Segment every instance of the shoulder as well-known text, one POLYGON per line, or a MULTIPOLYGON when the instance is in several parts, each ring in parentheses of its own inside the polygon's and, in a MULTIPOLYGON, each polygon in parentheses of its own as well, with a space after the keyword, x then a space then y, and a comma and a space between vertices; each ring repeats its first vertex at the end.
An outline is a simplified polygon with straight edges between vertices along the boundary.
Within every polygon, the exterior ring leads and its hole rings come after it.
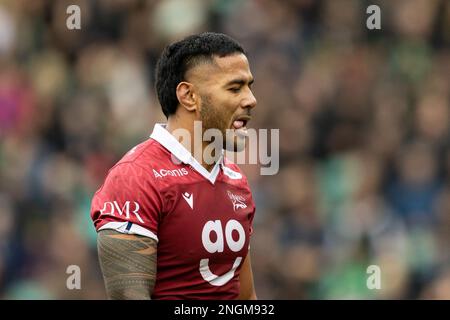
POLYGON ((167 156, 157 142, 152 139, 148 139, 132 148, 109 170, 101 189, 106 187, 115 189, 115 187, 124 191, 127 189, 136 191, 138 187, 148 187, 148 185, 156 186, 156 182, 153 173, 153 168, 158 167, 158 164, 167 161, 167 156))
POLYGON ((222 167, 224 171, 224 173, 232 179, 246 179, 246 178, 239 166, 226 157, 224 157, 223 161, 223 165, 222 167))
POLYGON ((113 168, 120 166, 124 164, 132 165, 141 166, 145 167, 154 165, 160 161, 167 161, 167 154, 158 142, 150 138, 145 141, 135 146, 128 151, 116 164, 113 168))
POLYGON ((153 175, 153 168, 158 168, 161 164, 165 164, 170 161, 170 154, 156 141, 150 138, 149 139, 137 145, 131 149, 110 169, 109 174, 129 175, 136 176, 142 176, 153 175))
POLYGON ((227 182, 231 183, 239 187, 245 188, 249 190, 250 190, 250 188, 247 177, 246 176, 239 166, 229 159, 229 158, 225 157, 224 158, 222 167, 223 173, 227 180, 227 182))
POLYGON ((101 186, 95 193, 92 200, 91 209, 93 217, 97 217, 107 212, 119 211, 121 213, 139 209, 139 213, 146 211, 148 216, 150 212, 159 212, 163 206, 163 201, 160 191, 160 186, 152 174, 152 160, 153 156, 159 153, 157 146, 153 140, 148 140, 133 148, 129 151, 110 169, 101 186))

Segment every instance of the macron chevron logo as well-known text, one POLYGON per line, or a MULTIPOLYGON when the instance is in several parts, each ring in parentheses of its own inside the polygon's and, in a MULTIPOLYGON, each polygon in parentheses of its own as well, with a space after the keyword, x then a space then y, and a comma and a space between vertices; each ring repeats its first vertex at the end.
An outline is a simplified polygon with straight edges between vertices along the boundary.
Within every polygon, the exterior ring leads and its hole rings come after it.
POLYGON ((188 192, 185 192, 182 196, 191 208, 192 210, 193 208, 193 196, 192 192, 190 195, 188 192))

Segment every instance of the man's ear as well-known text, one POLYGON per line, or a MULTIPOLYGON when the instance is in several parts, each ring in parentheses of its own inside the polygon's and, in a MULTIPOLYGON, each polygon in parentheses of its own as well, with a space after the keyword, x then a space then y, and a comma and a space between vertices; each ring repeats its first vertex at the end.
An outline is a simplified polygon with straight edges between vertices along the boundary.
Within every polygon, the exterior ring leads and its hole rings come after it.
POLYGON ((194 89, 194 85, 192 83, 186 82, 183 81, 178 84, 176 88, 176 92, 177 98, 181 106, 185 108, 188 111, 195 111, 197 108, 197 95, 194 89))

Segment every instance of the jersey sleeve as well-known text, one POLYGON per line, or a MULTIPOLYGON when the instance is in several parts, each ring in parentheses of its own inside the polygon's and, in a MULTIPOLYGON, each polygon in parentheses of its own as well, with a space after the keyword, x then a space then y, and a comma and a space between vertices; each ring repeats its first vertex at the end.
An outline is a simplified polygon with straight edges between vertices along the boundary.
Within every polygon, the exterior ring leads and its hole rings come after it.
POLYGON ((253 202, 253 199, 252 202, 253 209, 249 217, 249 236, 252 236, 253 232, 254 232, 253 223, 256 210, 256 208, 253 202))
POLYGON ((132 234, 136 234, 152 238, 158 241, 158 226, 163 203, 157 187, 154 181, 149 173, 137 165, 132 163, 122 163, 112 168, 108 174, 102 186, 95 194, 92 200, 91 207, 91 217, 97 231, 105 229, 112 229, 122 233, 132 234))

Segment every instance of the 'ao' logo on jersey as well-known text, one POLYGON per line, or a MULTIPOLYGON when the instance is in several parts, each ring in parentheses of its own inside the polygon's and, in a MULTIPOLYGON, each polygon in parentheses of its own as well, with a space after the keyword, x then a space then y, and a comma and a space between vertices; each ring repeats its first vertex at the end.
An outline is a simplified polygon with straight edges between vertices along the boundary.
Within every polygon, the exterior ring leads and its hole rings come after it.
POLYGON ((124 205, 120 207, 116 200, 111 202, 105 202, 102 209, 100 211, 100 215, 108 215, 115 216, 116 214, 120 216, 125 215, 125 216, 128 221, 130 217, 130 213, 134 214, 138 220, 142 223, 144 223, 138 212, 140 207, 138 203, 134 201, 133 202, 129 201, 126 201, 124 205))
POLYGON ((243 209, 247 208, 247 205, 245 203, 245 198, 241 196, 237 195, 234 194, 229 191, 227 191, 227 193, 229 197, 233 204, 233 208, 235 212, 236 211, 239 209, 243 209))
MULTIPOLYGON (((246 238, 245 232, 243 226, 236 220, 233 219, 228 221, 225 227, 225 233, 223 230, 221 220, 209 221, 204 225, 202 232, 202 243, 205 249, 210 253, 223 252, 225 242, 232 252, 239 252, 244 246, 246 238), (233 231, 237 231, 238 237, 235 241, 232 236, 233 231), (215 234, 214 241, 211 240, 211 234, 215 234)), ((234 262, 230 270, 224 274, 218 275, 212 273, 209 267, 209 258, 201 259, 199 266, 200 273, 204 280, 208 281, 212 286, 222 286, 229 282, 234 276, 235 271, 239 266, 242 260, 242 257, 237 257, 234 262)))

